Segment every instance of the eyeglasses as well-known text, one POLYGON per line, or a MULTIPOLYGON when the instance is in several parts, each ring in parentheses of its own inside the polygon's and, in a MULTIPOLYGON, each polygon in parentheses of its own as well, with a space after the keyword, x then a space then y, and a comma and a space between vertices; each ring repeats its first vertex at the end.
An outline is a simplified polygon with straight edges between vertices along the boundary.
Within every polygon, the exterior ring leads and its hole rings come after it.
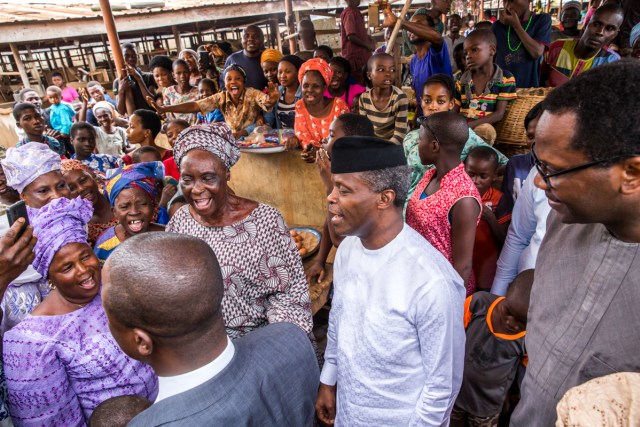
POLYGON ((441 145, 441 144, 436 134, 433 130, 433 129, 428 126, 427 120, 428 116, 421 116, 417 118, 417 122, 420 126, 424 126, 433 136, 436 142, 441 145))
POLYGON ((598 165, 607 163, 626 157, 630 157, 634 155, 619 155, 606 159, 586 163, 573 167, 559 171, 549 173, 547 166, 540 161, 535 152, 535 141, 531 148, 531 152, 534 162, 536 168, 541 177, 549 188, 553 188, 550 182, 550 178, 574 172, 592 167, 598 165))

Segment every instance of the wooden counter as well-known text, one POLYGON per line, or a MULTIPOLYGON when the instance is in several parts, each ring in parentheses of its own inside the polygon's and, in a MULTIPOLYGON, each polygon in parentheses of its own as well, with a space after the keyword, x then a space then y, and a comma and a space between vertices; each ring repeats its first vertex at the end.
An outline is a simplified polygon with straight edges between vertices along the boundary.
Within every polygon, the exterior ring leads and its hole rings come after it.
POLYGON ((326 213, 326 191, 319 175, 316 165, 306 163, 300 158, 301 150, 294 150, 271 154, 259 154, 242 152, 238 163, 231 168, 231 175, 230 186, 237 195, 275 207, 281 212, 287 224, 308 224, 319 230, 322 229, 326 213))
MULTIPOLYGON (((326 192, 315 164, 308 164, 301 160, 301 150, 270 154, 259 154, 242 152, 238 163, 231 168, 230 186, 237 195, 275 207, 280 211, 289 227, 295 227, 301 224, 321 231, 326 215, 326 192)), ((314 282, 310 286, 310 295, 313 314, 317 313, 327 302, 333 277, 333 266, 334 250, 331 251, 325 266, 326 275, 321 283, 314 282)), ((309 268, 317 254, 304 260, 305 271, 309 268)))

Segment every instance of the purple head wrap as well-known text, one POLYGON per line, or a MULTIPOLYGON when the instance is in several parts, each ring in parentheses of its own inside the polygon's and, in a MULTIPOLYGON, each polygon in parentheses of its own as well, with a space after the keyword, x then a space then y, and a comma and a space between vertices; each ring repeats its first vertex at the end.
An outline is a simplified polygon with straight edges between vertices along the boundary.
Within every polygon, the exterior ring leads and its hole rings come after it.
POLYGON ((56 253, 63 247, 71 243, 87 243, 87 225, 93 214, 93 205, 87 200, 78 197, 74 199, 59 198, 53 200, 40 209, 29 209, 29 215, 30 221, 34 228, 34 232, 38 237, 37 242, 34 248, 35 258, 32 264, 35 269, 43 278, 47 278, 49 267, 56 253))
POLYGON ((227 124, 223 122, 216 122, 211 124, 205 125, 192 126, 182 131, 179 135, 173 148, 174 154, 174 160, 179 169, 182 160, 187 153, 192 150, 197 149, 208 151, 220 158, 228 170, 239 160, 240 152, 237 146, 231 130, 227 124))
POLYGON ((9 148, 6 154, 6 158, 1 161, 2 167, 7 179, 7 185, 22 193, 26 187, 42 175, 49 172, 61 169, 61 161, 60 156, 49 148, 47 144, 36 142, 31 142, 17 147, 9 148))

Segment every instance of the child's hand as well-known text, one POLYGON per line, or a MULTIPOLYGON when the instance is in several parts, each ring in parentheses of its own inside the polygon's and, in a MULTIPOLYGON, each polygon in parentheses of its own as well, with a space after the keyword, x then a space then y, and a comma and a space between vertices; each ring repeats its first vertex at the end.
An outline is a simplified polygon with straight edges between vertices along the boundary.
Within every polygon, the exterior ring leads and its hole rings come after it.
POLYGON ((45 135, 55 139, 57 139, 61 137, 61 135, 57 130, 53 129, 46 129, 45 131, 45 135))
POLYGON ((316 158, 316 154, 317 148, 313 144, 309 144, 303 151, 301 155, 302 160, 306 162, 307 163, 315 163, 316 158))
POLYGON ((383 10, 384 20, 382 24, 383 29, 384 28, 392 28, 396 25, 397 19, 397 18, 393 13, 391 10, 391 6, 392 5, 388 4, 387 5, 383 10))
POLYGON ((321 179, 327 190, 327 193, 330 193, 333 187, 333 183, 331 180, 331 164, 328 153, 324 148, 320 148, 316 154, 316 165, 318 169, 321 179))
POLYGON ((488 206, 487 205, 483 205, 483 207, 481 215, 481 219, 486 220, 484 221, 490 222, 497 221, 495 214, 492 209, 488 206))
POLYGON ((299 146, 299 142, 298 138, 294 135, 291 135, 283 139, 282 143, 287 151, 292 150, 298 147, 299 146))
POLYGON ((155 111, 161 115, 165 114, 166 112, 164 105, 158 106, 155 102, 153 98, 149 96, 145 96, 147 97, 145 98, 147 102, 155 111))
POLYGON ((267 94, 269 98, 269 105, 273 105, 277 102, 280 95, 279 92, 277 84, 274 83, 269 81, 267 89, 267 94))
POLYGON ((132 77, 137 81, 139 81, 141 80, 141 76, 140 75, 136 69, 127 64, 125 67, 126 74, 132 77))
POLYGON ((79 90, 79 94, 83 103, 84 104, 88 104, 89 100, 90 100, 90 96, 89 96, 87 91, 86 88, 80 88, 79 90))
POLYGON ((500 22, 505 25, 511 26, 511 27, 515 28, 522 25, 518 16, 513 10, 511 6, 507 6, 504 10, 500 12, 500 22))
POLYGON ((316 283, 320 283, 324 280, 326 272, 325 273, 324 265, 317 263, 312 264, 306 273, 306 277, 309 285, 311 286, 314 281, 313 279, 317 277, 316 283))
POLYGON ((125 92, 131 88, 131 83, 127 77, 127 72, 126 68, 124 68, 120 71, 122 71, 124 77, 119 79, 119 86, 118 88, 119 92, 125 92))
POLYGON ((160 202, 160 206, 166 209, 169 202, 177 192, 177 188, 176 186, 172 184, 168 184, 163 188, 161 197, 160 202))

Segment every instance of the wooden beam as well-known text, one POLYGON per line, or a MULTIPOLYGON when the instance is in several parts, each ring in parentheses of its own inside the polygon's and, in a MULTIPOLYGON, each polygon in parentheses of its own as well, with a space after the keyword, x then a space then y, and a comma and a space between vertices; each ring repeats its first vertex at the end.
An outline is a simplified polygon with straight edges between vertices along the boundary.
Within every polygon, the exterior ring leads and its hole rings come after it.
POLYGON ((31 87, 26 69, 22 60, 20 56, 18 48, 15 44, 11 43, 10 47, 20 75, 22 81, 25 88, 29 88, 31 87))
POLYGON ((174 38, 176 45, 176 49, 178 53, 182 50, 182 43, 179 30, 178 29, 177 25, 174 25, 171 27, 174 38))
MULTIPOLYGON (((292 0, 284 0, 285 8, 285 24, 288 29, 289 35, 293 34, 296 32, 293 13, 293 4, 292 0)), ((297 50, 297 44, 295 38, 289 38, 289 46, 290 54, 294 54, 297 50)))

